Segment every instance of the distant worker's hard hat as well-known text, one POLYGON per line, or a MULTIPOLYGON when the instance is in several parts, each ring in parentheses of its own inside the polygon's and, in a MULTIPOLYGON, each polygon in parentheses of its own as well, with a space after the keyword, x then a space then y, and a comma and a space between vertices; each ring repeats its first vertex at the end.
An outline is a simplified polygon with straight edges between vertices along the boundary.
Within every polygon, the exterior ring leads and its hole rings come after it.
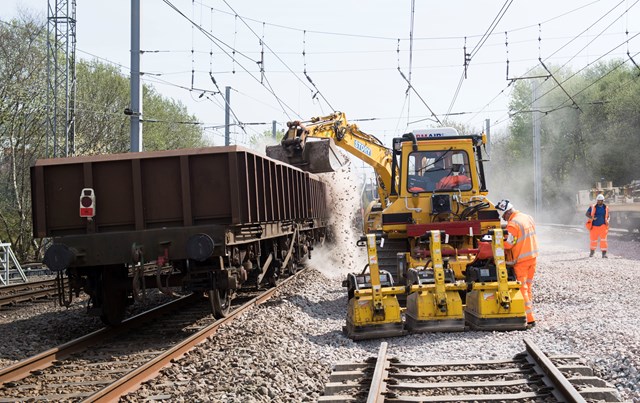
POLYGON ((596 198, 597 201, 604 201, 605 199, 604 195, 602 194, 598 194, 596 198))
POLYGON ((501 212, 505 212, 514 208, 513 207, 512 203, 507 199, 505 199, 501 201, 496 205, 496 209, 500 211, 501 212))

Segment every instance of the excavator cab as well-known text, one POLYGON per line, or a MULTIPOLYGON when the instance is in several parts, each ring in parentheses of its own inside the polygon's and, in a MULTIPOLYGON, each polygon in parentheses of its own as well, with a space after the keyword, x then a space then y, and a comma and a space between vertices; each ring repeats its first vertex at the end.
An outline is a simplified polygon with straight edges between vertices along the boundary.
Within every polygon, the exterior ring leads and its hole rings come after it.
POLYGON ((472 189, 472 179, 465 174, 470 171, 469 157, 466 151, 460 150, 443 149, 443 150, 421 150, 410 153, 408 157, 408 169, 407 190, 411 193, 416 193, 431 192, 443 190, 460 190, 467 191, 472 189))

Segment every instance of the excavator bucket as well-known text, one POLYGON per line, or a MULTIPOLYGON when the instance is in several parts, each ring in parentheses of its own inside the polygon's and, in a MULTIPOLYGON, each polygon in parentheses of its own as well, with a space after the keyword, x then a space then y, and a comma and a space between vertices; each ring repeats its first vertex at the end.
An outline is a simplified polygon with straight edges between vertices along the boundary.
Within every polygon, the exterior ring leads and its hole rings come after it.
POLYGON ((279 145, 266 147, 266 153, 268 157, 278 160, 297 167, 305 171, 313 173, 319 173, 334 172, 345 164, 344 158, 340 155, 332 140, 328 139, 323 139, 316 141, 307 141, 303 147, 298 144, 279 145))

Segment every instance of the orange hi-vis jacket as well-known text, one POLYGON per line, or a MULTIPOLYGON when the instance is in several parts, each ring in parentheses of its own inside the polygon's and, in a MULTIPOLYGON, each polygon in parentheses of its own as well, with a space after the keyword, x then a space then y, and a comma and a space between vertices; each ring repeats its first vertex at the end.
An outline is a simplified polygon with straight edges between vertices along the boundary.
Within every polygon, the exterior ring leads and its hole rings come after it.
MULTIPOLYGON (((610 217, 608 205, 604 204, 603 205, 605 209, 605 215, 604 219, 605 221, 605 225, 609 224, 610 217)), ((591 217, 591 221, 595 220, 595 216, 597 204, 595 204, 590 206, 591 217)))
POLYGON ((436 189, 452 189, 458 187, 462 185, 471 183, 471 179, 464 175, 459 175, 455 176, 449 176, 445 177, 439 181, 436 185, 436 189))
POLYGON ((534 220, 529 216, 514 209, 506 227, 508 234, 507 239, 504 243, 505 247, 510 253, 510 260, 517 264, 536 258, 538 255, 538 248, 534 220))

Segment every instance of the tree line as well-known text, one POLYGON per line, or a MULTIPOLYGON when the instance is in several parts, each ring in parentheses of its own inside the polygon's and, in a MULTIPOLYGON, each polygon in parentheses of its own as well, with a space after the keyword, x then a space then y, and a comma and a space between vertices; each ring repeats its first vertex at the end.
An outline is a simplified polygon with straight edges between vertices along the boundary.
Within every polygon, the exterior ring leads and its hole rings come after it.
MULTIPOLYGON (((576 207, 576 192, 581 189, 591 189, 596 182, 611 181, 614 186, 623 186, 640 177, 640 160, 635 153, 640 149, 640 69, 625 58, 598 63, 576 72, 566 68, 552 67, 553 77, 537 79, 537 101, 533 102, 533 79, 515 81, 509 102, 510 118, 508 129, 493 142, 491 180, 498 188, 499 193, 513 197, 528 208, 532 208, 534 201, 533 164, 533 112, 538 110, 540 125, 542 181, 542 219, 547 219, 566 222, 573 217, 576 207)), ((533 71, 530 76, 540 76, 548 74, 545 70, 533 71)))
MULTIPOLYGON (((0 24, 0 142, 2 149, 0 156, 0 241, 10 243, 21 262, 36 259, 41 251, 39 241, 32 238, 29 168, 36 160, 47 156, 46 138, 48 129, 47 108, 47 23, 28 16, 22 16, 16 19, 0 24)), ((124 109, 129 107, 129 78, 123 75, 117 67, 95 60, 80 60, 76 62, 77 90, 75 109, 75 155, 90 155, 128 152, 130 145, 130 118, 124 114, 124 109)), ((143 85, 143 102, 145 115, 150 121, 144 124, 143 149, 150 151, 206 146, 201 125, 182 103, 162 96, 151 86, 143 85)))

